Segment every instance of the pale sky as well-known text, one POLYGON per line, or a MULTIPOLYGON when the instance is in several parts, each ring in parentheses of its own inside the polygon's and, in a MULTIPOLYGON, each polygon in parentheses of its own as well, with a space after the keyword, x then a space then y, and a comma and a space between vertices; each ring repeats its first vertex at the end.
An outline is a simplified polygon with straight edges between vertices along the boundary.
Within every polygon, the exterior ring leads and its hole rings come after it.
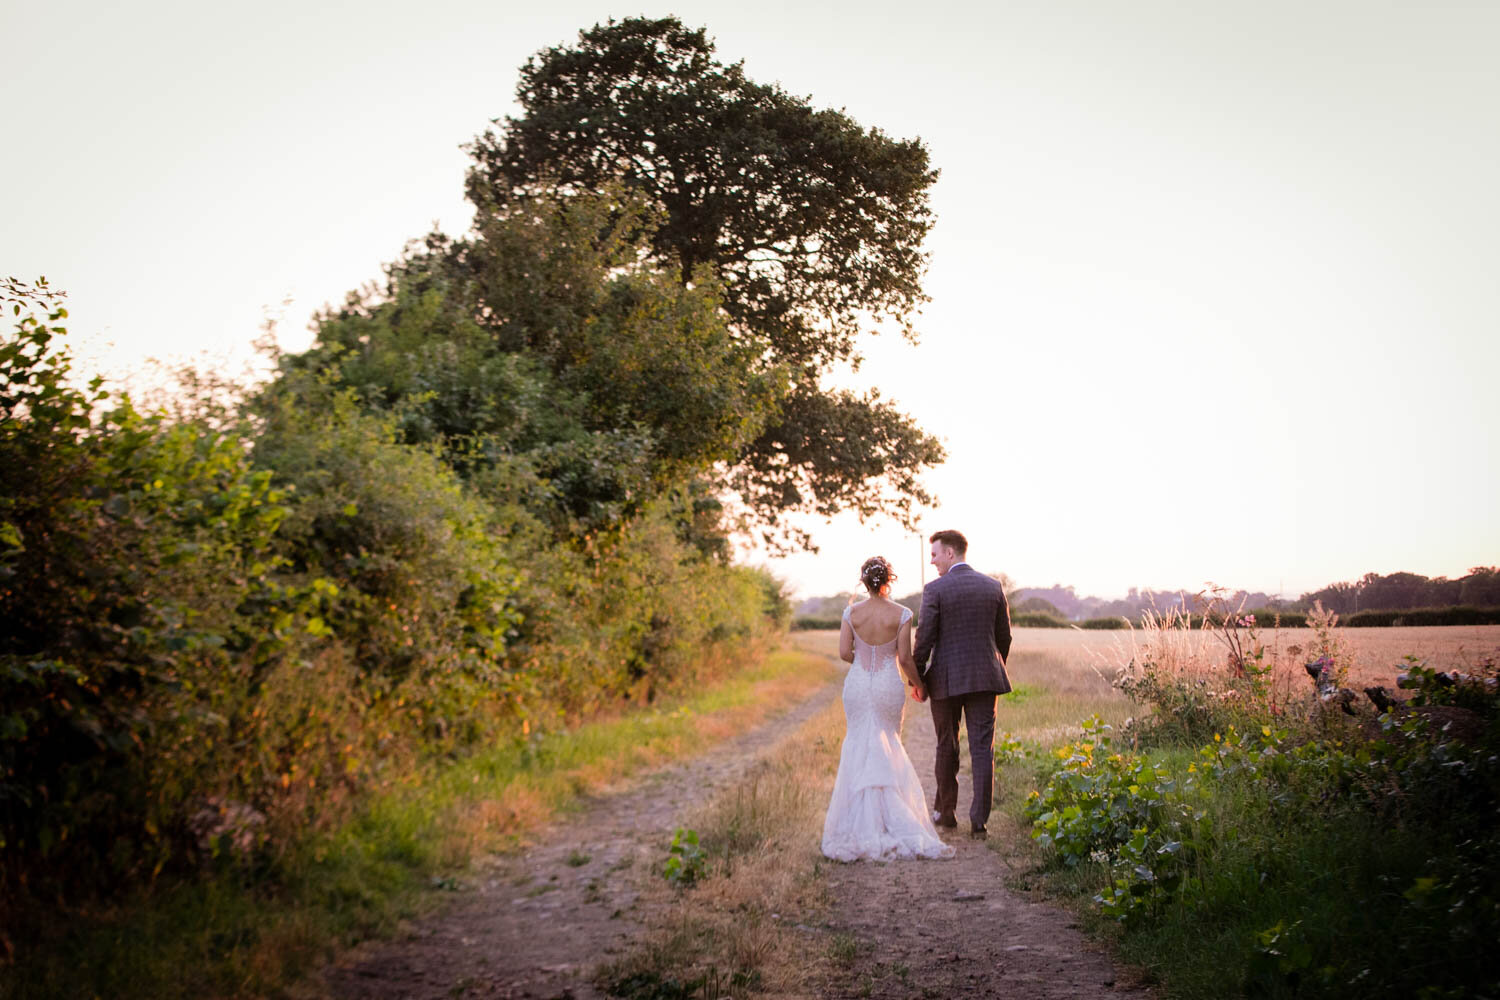
MULTIPOLYGON (((1494 387, 1500 364, 1500 3, 1249 2, 864 3, 681 3, 657 10, 709 28, 722 59, 897 137, 921 136, 941 171, 920 347, 887 337, 866 342, 867 364, 843 383, 878 387, 947 443, 950 460, 928 478, 942 505, 922 518, 923 532, 954 526, 970 535, 972 563, 1036 587, 1062 582, 1101 596, 1214 582, 1290 595, 1368 571, 1460 575, 1473 565, 1500 563, 1494 387)), ((304 347, 309 314, 366 281, 433 222, 454 235, 469 228, 460 145, 514 107, 517 68, 538 48, 575 40, 578 29, 641 10, 569 0, 525 6, 501 2, 184 4, 0 3, 6 154, 0 158, 0 274, 47 278, 68 293, 73 335, 82 356, 113 374, 139 370, 146 356, 246 356, 267 311, 281 313, 283 345, 304 347)), ((850 589, 866 555, 888 554, 910 590, 920 583, 922 541, 892 524, 816 523, 821 552, 771 563, 803 596, 850 589)))

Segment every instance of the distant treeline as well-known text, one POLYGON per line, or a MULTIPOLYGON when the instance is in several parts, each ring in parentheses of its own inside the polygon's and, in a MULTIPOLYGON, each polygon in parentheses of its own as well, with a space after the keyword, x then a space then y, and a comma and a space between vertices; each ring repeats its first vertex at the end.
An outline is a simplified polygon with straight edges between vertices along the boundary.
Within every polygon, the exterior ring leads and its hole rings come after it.
MULTIPOLYGON (((1349 627, 1445 626, 1500 624, 1500 607, 1484 607, 1460 606, 1395 610, 1368 610, 1341 617, 1339 623, 1349 627)), ((1057 615, 1038 612, 1021 612, 1010 615, 1013 627, 1038 628, 1075 628, 1091 630, 1126 629, 1140 624, 1141 616, 1104 616, 1072 621, 1057 615)), ((1241 612, 1240 617, 1252 616, 1259 628, 1299 628, 1308 626, 1308 612, 1270 608, 1260 608, 1241 612)), ((793 619, 792 628, 796 630, 836 629, 840 627, 840 617, 800 615, 793 619)), ((1187 618, 1195 629, 1204 623, 1204 615, 1190 614, 1187 618)))
MULTIPOLYGON (((1481 608, 1500 607, 1500 571, 1495 567, 1475 567, 1461 579, 1434 578, 1403 572, 1382 576, 1371 572, 1354 583, 1340 582, 1303 595, 1295 601, 1280 600, 1262 592, 1233 591, 1223 596, 1229 607, 1280 613, 1288 623, 1292 614, 1309 611, 1316 602, 1346 618, 1363 611, 1401 611, 1410 609, 1481 608)), ((1071 586, 1056 585, 1049 588, 1020 588, 1014 591, 1012 614, 1038 613, 1078 623, 1085 620, 1124 617, 1135 619, 1149 610, 1196 609, 1195 590, 1167 591, 1131 588, 1124 599, 1109 601, 1094 597, 1079 597, 1071 586)))
POLYGON ((1475 567, 1459 579, 1431 578, 1408 572, 1399 572, 1384 576, 1370 572, 1357 581, 1336 583, 1302 596, 1298 605, 1308 609, 1316 600, 1325 608, 1346 616, 1368 611, 1387 612, 1412 609, 1483 608, 1500 607, 1500 567, 1475 567))
MULTIPOLYGON (((1478 608, 1464 605, 1442 608, 1428 608, 1393 611, 1363 611, 1339 619, 1339 624, 1354 627, 1432 626, 1485 625, 1500 624, 1500 607, 1478 608)), ((1128 620, 1123 616, 1100 617, 1074 622, 1056 616, 1033 613, 1012 615, 1012 625, 1019 627, 1052 628, 1077 628, 1095 630, 1125 629, 1140 623, 1139 617, 1128 620)), ((1239 618, 1252 617, 1259 628, 1300 628, 1307 626, 1309 614, 1305 612, 1263 608, 1241 612, 1239 618)), ((1202 627, 1206 617, 1192 613, 1188 618, 1192 627, 1202 627)))

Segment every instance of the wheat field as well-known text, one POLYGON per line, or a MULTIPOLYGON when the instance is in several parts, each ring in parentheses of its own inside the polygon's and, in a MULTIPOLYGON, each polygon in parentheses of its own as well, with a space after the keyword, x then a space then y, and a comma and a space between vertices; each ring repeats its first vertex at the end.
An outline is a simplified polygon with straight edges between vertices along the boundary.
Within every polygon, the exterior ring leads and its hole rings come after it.
MULTIPOLYGON (((1439 669, 1474 670, 1487 660, 1500 660, 1500 625, 1481 626, 1439 626, 1333 629, 1333 636, 1347 651, 1349 685, 1395 684, 1396 675, 1405 668, 1403 657, 1412 655, 1439 669)), ((1149 638, 1142 630, 1095 631, 1090 630, 1017 628, 1014 633, 1012 659, 1020 669, 1019 653, 1047 652, 1051 661, 1064 663, 1069 674, 1080 673, 1096 679, 1098 672, 1109 678, 1138 652, 1149 638)), ((1269 652, 1295 665, 1316 638, 1309 628, 1275 630, 1266 628, 1259 633, 1269 652)), ((1211 631, 1191 630, 1175 636, 1186 648, 1210 662, 1222 658, 1223 648, 1211 631)))

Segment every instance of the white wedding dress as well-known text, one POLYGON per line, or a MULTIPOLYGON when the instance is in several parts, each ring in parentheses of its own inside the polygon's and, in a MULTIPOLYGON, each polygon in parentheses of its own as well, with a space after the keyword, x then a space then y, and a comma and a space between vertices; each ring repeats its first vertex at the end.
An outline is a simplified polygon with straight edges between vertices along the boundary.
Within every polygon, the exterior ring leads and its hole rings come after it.
MULTIPOLYGON (((897 639, 875 646, 865 643, 854 633, 855 656, 843 688, 846 729, 835 785, 826 815, 821 848, 827 857, 841 861, 951 857, 955 850, 942 842, 927 810, 925 792, 899 737, 907 690, 897 664, 897 639)), ((903 607, 901 626, 909 622, 913 612, 903 607)), ((850 607, 844 608, 844 620, 848 623, 850 607)))

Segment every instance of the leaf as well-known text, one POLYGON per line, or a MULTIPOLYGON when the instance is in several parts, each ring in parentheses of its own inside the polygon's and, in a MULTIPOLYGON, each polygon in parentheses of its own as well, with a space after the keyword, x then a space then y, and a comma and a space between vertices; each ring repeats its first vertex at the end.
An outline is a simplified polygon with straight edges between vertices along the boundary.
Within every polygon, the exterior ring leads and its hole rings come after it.
POLYGON ((1415 880, 1412 886, 1403 892, 1403 896, 1408 900, 1415 903, 1421 903, 1432 893, 1439 883, 1439 879, 1428 877, 1420 877, 1415 880))

